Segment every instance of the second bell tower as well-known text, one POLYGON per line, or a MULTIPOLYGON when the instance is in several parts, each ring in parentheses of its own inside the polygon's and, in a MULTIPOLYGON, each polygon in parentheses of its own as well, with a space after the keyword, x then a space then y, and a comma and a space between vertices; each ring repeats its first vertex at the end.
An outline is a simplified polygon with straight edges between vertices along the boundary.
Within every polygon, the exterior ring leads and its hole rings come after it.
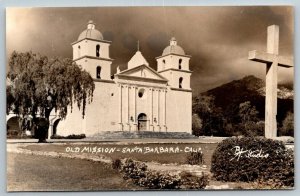
POLYGON ((95 79, 111 80, 111 65, 113 60, 109 56, 109 47, 111 42, 103 39, 102 33, 95 28, 95 24, 93 21, 89 21, 87 25, 87 29, 82 32, 79 36, 76 42, 72 43, 73 53, 73 61, 79 65, 85 70, 90 73, 91 77, 95 79))

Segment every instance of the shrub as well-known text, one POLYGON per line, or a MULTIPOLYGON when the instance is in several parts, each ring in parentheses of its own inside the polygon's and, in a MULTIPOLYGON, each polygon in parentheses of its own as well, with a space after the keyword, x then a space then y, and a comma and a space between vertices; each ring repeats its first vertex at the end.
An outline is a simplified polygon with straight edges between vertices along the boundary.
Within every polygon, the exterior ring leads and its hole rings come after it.
POLYGON ((264 138, 262 137, 256 137, 252 138, 247 137, 243 138, 230 138, 222 141, 217 147, 212 157, 211 167, 211 171, 213 175, 217 180, 239 182, 237 181, 249 182, 259 180, 267 182, 271 180, 278 181, 285 186, 294 186, 294 162, 293 153, 286 149, 282 142, 264 138), (240 156, 237 155, 239 151, 240 156))
POLYGON ((7 130, 7 136, 11 136, 11 137, 20 135, 21 132, 18 130, 7 130))
POLYGON ((122 165, 122 170, 124 173, 123 178, 126 179, 133 179, 135 183, 138 183, 138 180, 141 178, 145 177, 146 175, 145 173, 147 169, 147 165, 145 163, 134 161, 131 159, 125 159, 124 165, 122 165))
POLYGON ((147 171, 145 177, 141 178, 140 179, 137 184, 141 186, 146 187, 150 189, 179 189, 181 184, 181 181, 179 176, 177 175, 172 175, 164 173, 162 173, 154 171, 147 171))
POLYGON ((81 139, 86 138, 86 135, 85 134, 81 134, 77 135, 74 134, 66 136, 55 135, 57 134, 53 135, 49 138, 54 139, 81 139))
POLYGON ((127 180, 127 179, 131 179, 137 185, 151 189, 202 189, 206 187, 208 183, 208 176, 203 174, 200 178, 189 173, 189 175, 186 174, 178 175, 177 174, 173 175, 167 173, 163 173, 155 171, 148 170, 146 163, 134 161, 130 159, 125 159, 124 164, 122 164, 121 169, 124 173, 123 178, 127 180))
POLYGON ((121 169, 122 164, 120 159, 116 159, 112 161, 112 168, 117 170, 121 169))
POLYGON ((204 163, 203 156, 203 155, 202 151, 197 151, 199 152, 190 152, 187 156, 186 160, 187 164, 194 165, 199 165, 204 163))
POLYGON ((17 130, 7 130, 7 139, 30 139, 34 137, 30 135, 26 135, 25 132, 17 130))
POLYGON ((86 138, 86 135, 85 134, 81 134, 77 135, 74 134, 70 135, 69 135, 65 138, 68 139, 81 139, 86 138))
POLYGON ((200 177, 192 174, 189 172, 182 172, 180 173, 181 181, 181 189, 204 189, 209 183, 209 179, 208 175, 205 175, 202 171, 202 175, 200 177))

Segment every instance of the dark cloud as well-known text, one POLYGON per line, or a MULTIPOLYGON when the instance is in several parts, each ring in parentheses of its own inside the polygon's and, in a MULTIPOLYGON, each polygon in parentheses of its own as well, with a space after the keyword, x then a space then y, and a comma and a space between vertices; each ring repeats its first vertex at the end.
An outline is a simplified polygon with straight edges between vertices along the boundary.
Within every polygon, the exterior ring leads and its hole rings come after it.
MULTIPOLYGON (((26 51, 30 50, 50 56, 72 57, 71 43, 77 40, 78 36, 86 27, 87 21, 94 20, 97 29, 101 31, 105 39, 113 42, 110 48, 110 56, 114 59, 113 72, 118 65, 122 69, 126 69, 127 63, 137 49, 137 41, 139 41, 141 50, 151 67, 156 68, 156 57, 161 55, 163 50, 169 43, 169 39, 173 36, 178 40, 178 44, 184 49, 186 53, 192 56, 190 63, 193 72, 191 84, 195 93, 203 91, 229 81, 251 74, 264 78, 265 69, 264 65, 247 60, 248 51, 255 49, 265 51, 266 47, 267 25, 276 24, 280 26, 280 54, 289 56, 293 56, 293 11, 292 7, 275 6, 271 7, 245 7, 222 7, 113 7, 91 8, 8 8, 7 13, 7 56, 14 50, 21 51, 26 51)), ((279 69, 279 82, 289 82, 293 80, 293 69, 279 69)))

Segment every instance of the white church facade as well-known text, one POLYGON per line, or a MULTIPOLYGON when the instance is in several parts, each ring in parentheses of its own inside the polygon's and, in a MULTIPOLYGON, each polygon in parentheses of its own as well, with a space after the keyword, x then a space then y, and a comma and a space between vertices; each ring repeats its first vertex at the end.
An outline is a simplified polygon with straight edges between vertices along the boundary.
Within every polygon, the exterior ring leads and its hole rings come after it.
POLYGON ((73 61, 90 73, 94 80, 95 86, 92 103, 87 104, 84 119, 81 112, 74 106, 72 113, 69 113, 65 119, 60 121, 54 131, 53 126, 50 134, 55 134, 64 136, 72 134, 84 134, 87 136, 92 136, 98 133, 108 131, 144 131, 167 132, 186 132, 191 133, 192 129, 192 91, 190 85, 190 78, 192 73, 189 68, 189 61, 191 56, 185 54, 184 50, 178 45, 176 39, 172 38, 169 45, 163 51, 161 56, 156 57, 157 65, 157 71, 152 68, 139 50, 134 55, 127 63, 127 69, 121 71, 117 67, 117 72, 113 74, 111 70, 113 59, 110 58, 109 49, 111 42, 104 39, 100 31, 96 30, 94 22, 90 21, 87 26, 87 29, 80 34, 77 41, 72 43, 73 53, 73 61))

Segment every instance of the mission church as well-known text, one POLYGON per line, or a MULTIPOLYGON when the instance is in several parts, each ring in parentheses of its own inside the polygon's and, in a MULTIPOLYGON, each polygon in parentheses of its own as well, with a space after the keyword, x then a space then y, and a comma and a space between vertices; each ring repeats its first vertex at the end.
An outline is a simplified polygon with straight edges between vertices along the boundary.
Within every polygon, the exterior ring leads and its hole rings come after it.
POLYGON ((64 136, 72 134, 84 134, 87 136, 92 136, 98 133, 106 131, 144 131, 167 132, 186 132, 191 133, 192 127, 192 91, 190 85, 190 79, 192 72, 189 68, 190 55, 186 55, 183 49, 178 45, 175 37, 171 38, 170 43, 162 52, 161 56, 156 57, 157 65, 157 70, 151 68, 139 49, 127 63, 127 69, 122 71, 118 67, 116 73, 112 74, 111 70, 113 59, 110 58, 109 49, 111 42, 104 39, 102 33, 96 29, 93 21, 89 21, 86 29, 79 35, 78 40, 72 43, 73 53, 73 60, 91 75, 95 84, 95 89, 92 102, 86 106, 86 110, 84 118, 82 118, 82 112, 74 107, 72 113, 69 113, 64 120, 56 119, 50 122, 51 126, 49 132, 49 136, 55 134, 64 136))

